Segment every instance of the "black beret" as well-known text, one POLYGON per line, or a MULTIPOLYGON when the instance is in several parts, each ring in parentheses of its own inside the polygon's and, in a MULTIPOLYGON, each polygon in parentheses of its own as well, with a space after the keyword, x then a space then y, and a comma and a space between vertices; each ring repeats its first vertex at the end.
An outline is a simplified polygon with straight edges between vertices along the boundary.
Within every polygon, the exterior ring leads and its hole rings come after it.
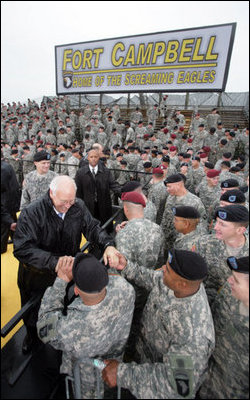
POLYGON ((239 182, 235 179, 226 179, 228 180, 223 180, 225 181, 221 182, 221 188, 228 188, 235 187, 239 187, 239 182))
POLYGON ((219 142, 224 145, 227 144, 227 140, 225 139, 223 139, 219 142))
POLYGON ((170 157, 168 155, 164 155, 162 158, 163 163, 164 162, 168 162, 169 164, 170 160, 170 157))
POLYGON ((236 166, 234 166, 230 168, 229 172, 240 172, 241 170, 241 168, 236 166))
POLYGON ((245 203, 246 199, 244 194, 241 190, 233 189, 235 190, 230 190, 225 192, 220 198, 220 200, 228 202, 234 204, 241 203, 245 203))
POLYGON ((186 166, 189 167, 189 164, 184 162, 180 164, 180 167, 186 166))
POLYGON ((141 184, 139 181, 129 181, 131 182, 126 182, 123 186, 121 190, 122 194, 124 192, 129 192, 133 191, 142 185, 141 184))
POLYGON ((177 274, 186 279, 192 281, 201 280, 205 279, 208 273, 208 268, 205 259, 197 253, 189 251, 172 249, 168 254, 168 261, 171 267, 177 274))
POLYGON ((108 284, 109 280, 107 268, 91 254, 77 253, 74 262, 72 272, 74 281, 77 287, 81 290, 87 293, 97 293, 101 291, 108 284))
POLYGON ((173 213, 175 216, 184 218, 189 219, 196 219, 200 218, 200 214, 198 210, 195 208, 191 206, 178 206, 172 208, 173 213))
POLYGON ((184 153, 183 156, 184 159, 191 159, 192 155, 189 153, 184 153))
POLYGON ((127 161, 123 160, 121 160, 120 163, 122 165, 127 165, 127 161))
POLYGON ((218 217, 223 220, 231 222, 247 222, 249 219, 249 212, 245 206, 239 205, 228 205, 228 206, 216 208, 215 217, 218 217))
POLYGON ((227 159, 232 157, 232 153, 230 152, 225 152, 227 153, 223 153, 223 157, 227 158, 227 159))
POLYGON ((222 167, 223 165, 229 168, 231 167, 231 165, 230 161, 222 161, 221 164, 222 167))
POLYGON ((33 161, 38 162, 44 160, 50 160, 51 157, 50 154, 45 151, 41 150, 43 151, 37 152, 34 156, 33 161))
POLYGON ((164 183, 165 185, 169 183, 173 183, 182 182, 180 181, 185 182, 186 179, 183 174, 178 173, 176 174, 171 175, 165 179, 164 183))
POLYGON ((214 165, 210 162, 205 162, 205 164, 204 164, 206 168, 213 169, 214 167, 214 165))
POLYGON ((152 165, 152 163, 150 162, 145 162, 143 165, 144 168, 150 168, 152 165))
POLYGON ((230 269, 236 272, 242 273, 249 274, 249 256, 245 256, 245 257, 238 258, 232 257, 227 258, 227 263, 230 269))

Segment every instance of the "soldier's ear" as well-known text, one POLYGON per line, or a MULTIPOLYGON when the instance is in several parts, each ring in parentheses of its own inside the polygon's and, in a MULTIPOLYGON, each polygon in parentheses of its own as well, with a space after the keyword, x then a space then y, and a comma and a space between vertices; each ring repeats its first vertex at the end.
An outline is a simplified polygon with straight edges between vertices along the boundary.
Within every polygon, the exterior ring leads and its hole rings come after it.
POLYGON ((80 293, 80 292, 76 285, 74 287, 74 292, 77 297, 80 293))

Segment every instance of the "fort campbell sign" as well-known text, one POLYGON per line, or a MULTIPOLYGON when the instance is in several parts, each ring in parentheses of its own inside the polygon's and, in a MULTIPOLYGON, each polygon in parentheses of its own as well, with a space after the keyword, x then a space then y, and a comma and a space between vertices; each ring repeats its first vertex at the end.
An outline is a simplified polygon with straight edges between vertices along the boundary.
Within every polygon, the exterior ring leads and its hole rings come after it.
POLYGON ((128 92, 175 92, 216 91, 220 92, 225 90, 236 28, 236 22, 227 24, 173 31, 132 36, 55 46, 56 76, 56 94, 76 94, 128 92))

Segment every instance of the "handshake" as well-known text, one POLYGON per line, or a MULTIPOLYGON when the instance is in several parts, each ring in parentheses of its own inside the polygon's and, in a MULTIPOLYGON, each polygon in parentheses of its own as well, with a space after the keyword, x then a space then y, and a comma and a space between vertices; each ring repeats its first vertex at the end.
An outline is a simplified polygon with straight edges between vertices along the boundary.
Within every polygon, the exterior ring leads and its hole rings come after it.
POLYGON ((58 277, 63 280, 67 282, 69 282, 73 279, 72 270, 74 262, 74 257, 70 256, 64 256, 59 258, 56 266, 55 271, 56 272, 58 277))

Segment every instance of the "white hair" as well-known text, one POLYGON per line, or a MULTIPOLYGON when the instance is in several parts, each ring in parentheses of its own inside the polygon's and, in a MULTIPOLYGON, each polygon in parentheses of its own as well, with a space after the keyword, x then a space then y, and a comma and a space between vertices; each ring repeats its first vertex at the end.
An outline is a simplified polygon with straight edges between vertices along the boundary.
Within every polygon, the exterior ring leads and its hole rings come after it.
POLYGON ((51 182, 49 187, 52 192, 52 193, 54 196, 56 192, 59 187, 61 188, 62 187, 69 184, 72 184, 76 191, 77 189, 77 187, 75 182, 72 178, 67 175, 59 175, 61 176, 56 176, 51 182))

